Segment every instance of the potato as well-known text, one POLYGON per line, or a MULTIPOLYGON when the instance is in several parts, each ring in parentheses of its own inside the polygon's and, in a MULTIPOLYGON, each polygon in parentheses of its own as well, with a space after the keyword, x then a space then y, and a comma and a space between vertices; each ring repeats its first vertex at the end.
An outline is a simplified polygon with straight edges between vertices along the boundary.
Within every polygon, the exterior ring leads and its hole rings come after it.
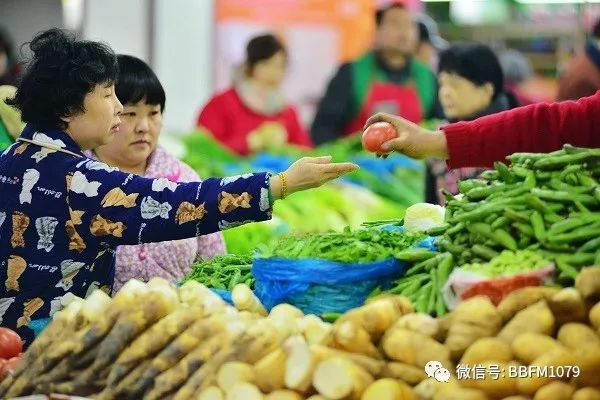
POLYGON ((360 307, 349 311, 342 316, 335 324, 343 323, 347 321, 352 321, 358 326, 362 328, 373 338, 378 338, 385 332, 403 315, 414 311, 412 304, 407 298, 400 296, 386 296, 376 299, 360 307))
POLYGON ((450 350, 453 359, 458 360, 470 345, 480 338, 493 336, 497 333, 501 326, 501 318, 497 310, 488 297, 484 296, 477 296, 460 303, 456 309, 452 314, 451 323, 445 343, 446 347, 450 350))
POLYGON ((586 309, 586 305, 582 296, 575 288, 570 287, 563 289, 557 293, 550 299, 548 300, 548 305, 555 317, 557 325, 561 325, 570 322, 580 322, 585 320, 587 312, 586 309))
POLYGON ((440 329, 440 323, 438 319, 434 318, 427 314, 421 313, 411 313, 402 316, 390 329, 399 328, 411 330, 436 339, 440 329))
POLYGON ((403 329, 394 329, 385 334, 381 342, 384 352, 390 359, 415 366, 423 369, 427 362, 434 360, 439 360, 446 368, 450 367, 449 357, 450 353, 446 347, 429 337, 416 332, 403 329))
POLYGON ((436 393, 432 400, 487 400, 488 396, 483 392, 475 389, 462 388, 453 388, 443 389, 436 393))
POLYGON ((369 385, 362 395, 361 400, 417 400, 417 396, 413 391, 413 389, 404 382, 388 378, 384 378, 376 381, 369 385))
POLYGON ((599 332, 600 332, 600 302, 596 303, 591 309, 589 313, 589 319, 592 326, 599 332))
POLYGON ((507 295, 498 306, 498 311, 505 322, 509 321, 511 319, 520 311, 534 304, 543 299, 549 299, 559 292, 560 289, 540 286, 538 287, 527 287, 516 290, 507 295))
POLYGON ((575 390, 572 386, 567 383, 559 381, 549 383, 541 388, 536 392, 533 400, 570 400, 575 390))
POLYGON ((575 287, 581 294, 584 299, 590 301, 600 301, 600 266, 590 267, 582 268, 576 278, 575 283, 575 287))
POLYGON ((561 349, 557 349, 546 353, 537 358, 529 367, 533 367, 548 368, 548 373, 544 374, 543 371, 536 373, 529 373, 526 378, 520 378, 517 383, 518 388, 520 393, 528 395, 532 395, 543 386, 554 380, 559 380, 561 379, 551 377, 549 373, 551 367, 557 367, 561 366, 566 368, 577 364, 578 360, 572 353, 571 351, 561 349))
POLYGON ((532 400, 528 397, 519 395, 514 395, 516 396, 509 396, 502 399, 503 400, 532 400))
POLYGON ((577 390, 574 394, 571 399, 572 400, 600 400, 600 389, 599 389, 588 387, 577 390))
POLYGON ((511 347, 515 357, 519 360, 527 364, 530 364, 543 354, 555 350, 560 349, 567 350, 561 343, 549 336, 541 334, 541 333, 527 332, 516 337, 513 341, 511 347))
POLYGON ((396 362, 388 362, 383 369, 380 375, 385 378, 392 378, 403 381, 411 385, 415 385, 421 382, 427 378, 427 376, 423 368, 419 368, 412 365, 396 362))
POLYGON ((575 350, 574 355, 574 363, 569 365, 580 368, 580 375, 573 380, 579 387, 592 386, 600 387, 600 345, 594 346, 587 346, 583 348, 575 350))
POLYGON ((503 328, 498 335, 498 338, 505 340, 510 343, 518 336, 525 332, 536 332, 548 335, 552 335, 555 329, 555 319, 546 302, 542 300, 517 313, 503 328))
POLYGON ((443 390, 447 390, 451 388, 460 388, 459 382, 453 375, 448 382, 440 382, 432 377, 424 380, 414 387, 414 391, 421 400, 432 400, 434 396, 443 390))
POLYGON ((485 393, 491 397, 504 397, 518 394, 517 384, 518 380, 508 375, 509 365, 508 363, 493 361, 487 361, 485 362, 476 363, 487 373, 482 380, 480 377, 472 377, 469 379, 460 379, 461 385, 466 388, 477 389, 485 393), (493 370, 497 370, 498 376, 491 375, 493 370))
POLYGON ((590 345, 595 346, 600 345, 600 337, 588 326, 581 323, 567 323, 561 327, 558 333, 557 338, 563 345, 574 350, 590 345))
POLYGON ((460 364, 471 366, 487 361, 510 362, 513 358, 512 351, 510 345, 501 339, 491 337, 489 338, 482 338, 473 343, 466 351, 460 361, 460 364))

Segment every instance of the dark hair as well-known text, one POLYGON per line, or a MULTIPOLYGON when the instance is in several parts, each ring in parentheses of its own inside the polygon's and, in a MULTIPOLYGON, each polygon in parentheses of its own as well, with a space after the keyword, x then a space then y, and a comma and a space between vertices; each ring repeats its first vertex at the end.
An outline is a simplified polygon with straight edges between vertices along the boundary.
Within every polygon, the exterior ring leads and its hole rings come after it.
POLYGON ((592 33, 593 37, 597 39, 600 39, 600 17, 596 22, 593 28, 592 33))
POLYGON ((84 111, 84 97, 99 84, 111 84, 116 80, 117 74, 116 56, 108 45, 92 41, 76 40, 73 35, 57 28, 38 33, 29 44, 32 53, 32 57, 20 82, 15 97, 6 102, 16 107, 21 111, 23 121, 40 130, 63 129, 67 126, 60 118, 84 111))
POLYGON ((165 103, 166 99, 165 92, 158 78, 149 66, 142 60, 133 56, 127 55, 117 55, 118 67, 118 77, 115 84, 116 94, 119 100, 123 105, 130 104, 134 104, 144 99, 147 104, 156 105, 160 105, 162 111, 164 111, 165 103))
POLYGON ((285 47, 273 34, 266 34, 252 38, 248 43, 246 49, 246 73, 250 74, 258 62, 264 61, 269 59, 279 52, 283 52, 287 54, 285 47))
POLYGON ((497 56, 489 47, 483 44, 475 43, 459 43, 451 46, 440 54, 439 59, 438 72, 454 73, 466 79, 479 86, 489 82, 493 85, 494 91, 494 99, 504 91, 504 78, 502 69, 497 56))
POLYGON ((379 27, 383 21, 386 12, 393 9, 398 9, 407 10, 406 6, 401 2, 393 2, 393 3, 384 7, 378 9, 375 14, 375 18, 376 26, 379 27))

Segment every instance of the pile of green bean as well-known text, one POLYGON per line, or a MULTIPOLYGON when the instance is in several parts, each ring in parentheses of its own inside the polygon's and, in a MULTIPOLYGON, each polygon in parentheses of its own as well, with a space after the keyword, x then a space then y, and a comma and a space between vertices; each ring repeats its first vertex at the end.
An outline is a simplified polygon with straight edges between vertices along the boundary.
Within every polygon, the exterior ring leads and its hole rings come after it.
POLYGON ((429 232, 433 235, 439 235, 438 244, 439 248, 452 254, 458 265, 488 261, 504 250, 530 249, 539 251, 547 258, 555 262, 560 271, 559 278, 569 281, 575 278, 580 267, 600 262, 600 155, 600 149, 586 149, 566 145, 560 150, 549 154, 527 153, 516 153, 508 157, 511 167, 499 162, 495 163, 495 169, 483 173, 481 179, 472 179, 458 182, 459 196, 448 195, 446 224, 429 232))
MULTIPOLYGON (((410 299, 414 305, 417 312, 426 313, 432 313, 438 316, 444 315, 447 310, 442 294, 442 289, 448 279, 454 265, 454 259, 451 253, 447 252, 443 253, 433 252, 422 249, 409 249, 397 255, 405 261, 414 263, 404 276, 394 283, 394 287, 385 292, 389 294, 401 295, 410 299)), ((371 295, 379 294, 382 292, 378 291, 371 295)))
POLYGON ((194 280, 203 284, 210 288, 231 291, 236 284, 240 283, 244 283, 253 289, 254 283, 254 279, 251 272, 252 262, 252 256, 229 255, 217 256, 212 259, 194 264, 190 271, 182 281, 182 283, 188 280, 194 280))

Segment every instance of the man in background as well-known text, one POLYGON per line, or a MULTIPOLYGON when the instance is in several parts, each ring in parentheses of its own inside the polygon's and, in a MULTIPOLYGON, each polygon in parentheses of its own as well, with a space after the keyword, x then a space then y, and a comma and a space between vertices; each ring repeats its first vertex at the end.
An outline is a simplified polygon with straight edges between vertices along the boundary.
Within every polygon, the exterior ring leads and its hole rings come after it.
POLYGON ((318 107, 311 131, 312 140, 316 145, 332 141, 341 137, 361 132, 364 124, 369 117, 377 112, 385 112, 400 116, 417 123, 431 117, 437 107, 437 89, 435 77, 429 66, 415 58, 414 54, 418 41, 418 27, 410 11, 400 2, 395 2, 378 10, 375 17, 376 27, 374 48, 355 61, 341 65, 337 72, 328 85, 326 92, 318 107))
POLYGON ((587 41, 585 47, 574 56, 567 64, 564 71, 559 80, 558 100, 572 100, 593 95, 596 91, 600 90, 600 20, 598 20, 595 25, 592 31, 592 35, 587 41))

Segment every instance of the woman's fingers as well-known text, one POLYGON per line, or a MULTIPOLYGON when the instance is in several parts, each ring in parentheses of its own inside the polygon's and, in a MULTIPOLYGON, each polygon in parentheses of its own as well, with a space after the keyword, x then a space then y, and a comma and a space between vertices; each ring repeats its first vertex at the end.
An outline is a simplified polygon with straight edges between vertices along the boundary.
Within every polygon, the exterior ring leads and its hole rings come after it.
POLYGON ((404 137, 400 137, 400 138, 393 139, 386 142, 381 145, 381 150, 388 152, 393 151, 402 152, 404 145, 406 141, 404 137))
POLYGON ((370 117, 365 124, 363 130, 365 129, 369 126, 375 123, 380 122, 387 122, 393 124, 399 118, 389 114, 380 112, 370 117))
POLYGON ((347 162, 343 163, 336 163, 326 164, 322 165, 321 169, 322 173, 329 174, 338 175, 342 175, 359 169, 359 166, 353 163, 347 162))
POLYGON ((327 156, 313 157, 305 157, 300 160, 304 163, 322 164, 326 164, 330 163, 332 159, 332 155, 325 155, 327 156))

